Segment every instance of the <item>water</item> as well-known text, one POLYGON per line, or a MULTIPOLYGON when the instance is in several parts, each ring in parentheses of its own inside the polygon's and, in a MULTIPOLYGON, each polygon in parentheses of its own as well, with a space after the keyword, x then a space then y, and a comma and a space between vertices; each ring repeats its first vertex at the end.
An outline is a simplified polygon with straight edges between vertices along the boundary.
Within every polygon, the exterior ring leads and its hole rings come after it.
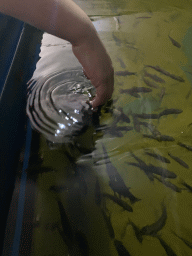
MULTIPOLYGON (((98 9, 94 13, 87 7, 92 20, 112 59, 115 70, 115 90, 112 99, 94 117, 90 107, 86 102, 89 98, 89 88, 92 92, 91 84, 82 74, 80 65, 72 54, 70 45, 63 41, 58 41, 52 48, 48 43, 42 47, 41 57, 31 83, 28 110, 33 126, 39 133, 33 132, 33 137, 39 147, 32 150, 27 177, 36 181, 37 192, 35 203, 32 255, 121 255, 179 255, 191 255, 192 246, 191 201, 192 184, 191 159, 192 152, 191 121, 192 112, 191 77, 191 50, 188 45, 191 38, 191 13, 180 4, 167 6, 163 1, 161 10, 159 2, 153 5, 150 1, 138 6, 134 1, 128 14, 123 13, 123 2, 117 6, 111 2, 102 2, 111 6, 110 12, 98 9), (90 118, 83 119, 83 108, 90 118), (68 117, 72 128, 70 129, 66 117, 68 117), (109 15, 104 17, 98 15, 109 15)), ((98 7, 101 2, 92 2, 98 7)), ((188 0, 187 5, 192 6, 188 0)), ((126 3, 124 9, 128 8, 126 3)))

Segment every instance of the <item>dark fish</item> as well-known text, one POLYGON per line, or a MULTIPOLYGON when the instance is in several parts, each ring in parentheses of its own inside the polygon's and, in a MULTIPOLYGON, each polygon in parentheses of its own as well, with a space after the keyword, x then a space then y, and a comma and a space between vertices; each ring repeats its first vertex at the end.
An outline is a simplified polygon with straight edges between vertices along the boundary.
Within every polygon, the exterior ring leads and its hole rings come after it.
POLYGON ((131 206, 124 201, 123 201, 119 198, 115 196, 105 193, 103 193, 103 196, 108 198, 120 206, 125 210, 130 211, 128 212, 133 212, 133 210, 131 206))
POLYGON ((143 80, 147 86, 154 88, 159 88, 159 85, 152 81, 150 81, 143 77, 143 80))
POLYGON ((162 100, 165 94, 165 90, 166 91, 164 87, 161 89, 160 97, 159 95, 160 100, 162 100))
POLYGON ((54 185, 50 187, 49 190, 59 193, 64 192, 62 191, 67 191, 70 189, 65 185, 58 186, 54 185))
POLYGON ((135 19, 146 19, 151 18, 153 17, 138 17, 135 19))
POLYGON ((79 184, 80 191, 85 195, 86 195, 88 190, 86 182, 84 176, 83 171, 81 166, 76 165, 75 172, 75 176, 77 177, 77 181, 79 184))
POLYGON ((165 83, 165 80, 161 78, 156 75, 151 74, 146 71, 144 73, 145 76, 150 78, 156 82, 163 83, 165 83))
POLYGON ((141 93, 139 92, 144 93, 151 92, 152 90, 152 89, 144 87, 137 87, 135 86, 129 89, 124 89, 120 90, 126 93, 130 93, 132 92, 141 93))
POLYGON ((164 179, 161 180, 160 178, 156 177, 155 178, 167 187, 171 189, 176 192, 180 193, 182 190, 182 189, 173 184, 169 182, 164 179))
POLYGON ((125 76, 134 75, 137 73, 135 72, 130 72, 127 70, 123 70, 125 71, 116 71, 115 74, 117 76, 125 76))
POLYGON ((162 134, 156 129, 158 128, 154 127, 156 126, 151 123, 144 122, 140 122, 139 124, 144 126, 148 128, 152 133, 154 136, 157 136, 162 134))
POLYGON ((171 37, 169 36, 170 39, 173 45, 179 48, 181 48, 181 44, 179 43, 171 37))
POLYGON ((178 142, 178 145, 185 148, 190 151, 192 151, 192 146, 184 144, 180 142, 178 142))
POLYGON ((183 112, 183 110, 177 109, 166 109, 162 111, 159 115, 160 117, 164 115, 175 114, 179 114, 183 112))
POLYGON ((67 246, 71 247, 73 242, 74 238, 73 230, 72 229, 66 213, 61 201, 59 200, 57 200, 58 205, 60 214, 61 222, 63 231, 60 232, 60 235, 61 233, 63 239, 67 245, 67 246))
POLYGON ((160 218, 154 223, 150 225, 148 225, 142 228, 141 230, 141 234, 144 235, 154 236, 155 235, 165 226, 167 219, 167 211, 165 206, 163 203, 162 208, 162 214, 160 218))
POLYGON ((110 237, 113 239, 115 238, 115 233, 111 223, 110 216, 107 216, 107 215, 103 209, 102 212, 102 213, 108 229, 110 237))
POLYGON ((135 131, 140 132, 140 123, 137 117, 138 116, 132 115, 133 119, 133 122, 135 131))
POLYGON ((143 137, 145 137, 149 138, 154 139, 160 142, 165 141, 175 141, 175 139, 173 137, 165 135, 161 135, 155 136, 153 135, 143 134, 143 137))
POLYGON ((129 198, 132 204, 134 204, 136 202, 142 200, 137 198, 129 191, 129 189, 125 184, 123 180, 119 181, 109 181, 109 185, 114 192, 114 193, 118 193, 120 197, 122 196, 126 198, 129 198))
POLYGON ((143 166, 137 163, 127 162, 127 164, 138 167, 139 168, 145 172, 145 173, 148 177, 150 181, 154 181, 154 177, 153 173, 149 172, 148 170, 148 166, 146 165, 147 166, 143 166))
POLYGON ((167 76, 168 76, 173 79, 180 82, 185 82, 185 81, 182 77, 174 75, 175 74, 170 74, 168 71, 164 70, 158 66, 154 66, 148 65, 146 66, 156 70, 157 71, 167 76))
POLYGON ((165 250, 168 256, 178 256, 176 254, 172 249, 163 239, 158 236, 157 238, 158 238, 161 244, 165 250))
POLYGON ((192 186, 188 185, 186 182, 182 182, 183 185, 191 192, 192 192, 192 186))
POLYGON ((80 231, 79 231, 75 233, 75 239, 77 243, 78 247, 79 247, 82 254, 82 256, 89 256, 89 245, 86 237, 85 234, 84 234, 80 231))
POLYGON ((97 205, 101 205, 102 196, 101 193, 100 185, 98 179, 96 180, 95 189, 95 202, 97 205))
POLYGON ((112 33, 113 38, 117 46, 121 46, 121 42, 122 43, 120 39, 116 36, 114 35, 116 34, 112 33))
POLYGON ((189 167, 184 161, 177 157, 172 155, 169 153, 168 154, 168 155, 182 166, 188 169, 189 169, 189 167))
POLYGON ((128 123, 130 123, 130 121, 129 117, 125 114, 124 113, 122 108, 118 108, 119 112, 120 110, 120 114, 121 115, 117 116, 116 121, 116 123, 120 121, 128 123))
POLYGON ((119 256, 130 256, 129 252, 127 250, 121 241, 119 241, 115 239, 114 242, 114 244, 118 253, 119 256))
POLYGON ((164 168, 152 165, 153 164, 149 164, 148 166, 148 170, 153 173, 161 176, 164 178, 176 178, 177 176, 176 174, 164 168))
POLYGON ((191 249, 192 249, 192 243, 190 242, 178 235, 173 231, 171 232, 180 239, 191 249))
POLYGON ((132 226, 135 233, 135 235, 139 242, 142 243, 143 239, 141 232, 141 231, 130 219, 129 222, 131 226, 132 226))
POLYGON ((144 113, 140 114, 132 114, 139 118, 146 119, 159 119, 159 114, 149 114, 144 113))
POLYGON ((126 68, 126 66, 122 59, 118 57, 117 59, 119 62, 122 68, 126 68))
POLYGON ((164 163, 170 163, 170 160, 158 154, 147 152, 144 153, 146 154, 153 157, 158 160, 164 163))

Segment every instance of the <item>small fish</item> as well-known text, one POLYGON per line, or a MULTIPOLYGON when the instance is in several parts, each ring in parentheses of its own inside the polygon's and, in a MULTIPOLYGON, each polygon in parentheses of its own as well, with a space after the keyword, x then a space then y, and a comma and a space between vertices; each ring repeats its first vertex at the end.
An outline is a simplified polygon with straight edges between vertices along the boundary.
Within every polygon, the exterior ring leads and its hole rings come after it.
POLYGON ((130 93, 132 92, 141 93, 139 92, 144 93, 151 92, 152 90, 152 89, 144 87, 137 87, 135 86, 129 89, 124 89, 120 90, 124 92, 122 93, 130 93))
POLYGON ((149 138, 154 139, 160 142, 165 141, 174 141, 176 140, 172 137, 167 135, 161 135, 155 136, 153 135, 143 134, 143 137, 145 137, 149 138))
POLYGON ((116 71, 115 74, 117 76, 127 76, 134 75, 137 73, 135 72, 130 72, 127 70, 123 70, 125 71, 116 71))
POLYGON ((117 36, 116 37, 114 33, 112 33, 113 38, 117 46, 121 46, 122 42, 117 36))
POLYGON ((140 164, 131 162, 125 162, 129 165, 136 166, 137 167, 144 171, 145 173, 148 177, 150 181, 154 181, 154 177, 153 173, 149 172, 148 170, 148 166, 147 165, 145 166, 141 166, 140 164))
POLYGON ((109 181, 109 185, 114 192, 114 193, 118 193, 120 197, 122 196, 126 198, 130 198, 129 199, 133 205, 136 202, 142 200, 137 198, 129 191, 129 189, 125 184, 121 177, 117 177, 122 179, 120 180, 122 181, 109 181))
POLYGON ((165 178, 171 178, 173 179, 177 177, 178 176, 174 173, 164 168, 157 166, 155 166, 151 164, 148 165, 148 170, 153 173, 161 176, 165 178))
POLYGON ((164 179, 161 180, 159 177, 155 177, 155 178, 167 187, 171 189, 176 192, 180 193, 182 190, 182 189, 173 184, 169 182, 164 179))
POLYGON ((188 185, 186 182, 182 182, 182 186, 183 184, 191 193, 192 191, 192 186, 188 185))
POLYGON ((192 151, 192 146, 184 144, 180 142, 178 142, 178 145, 185 148, 190 151, 192 151))
POLYGON ((59 193, 60 193, 64 191, 68 191, 69 189, 70 188, 65 185, 57 186, 58 185, 54 185, 50 187, 49 190, 59 193))
POLYGON ((132 115, 133 119, 133 122, 135 131, 140 132, 140 123, 137 117, 138 116, 132 115))
POLYGON ((182 166, 188 169, 189 169, 189 167, 184 161, 177 157, 172 155, 169 153, 168 154, 171 158, 177 162, 182 166))
POLYGON ((145 67, 149 67, 167 76, 168 76, 173 79, 180 82, 185 82, 185 81, 182 77, 174 75, 175 74, 170 74, 168 71, 164 70, 158 66, 145 65, 147 66, 145 67))
POLYGON ((162 111, 159 115, 160 117, 164 115, 177 114, 179 114, 183 112, 183 110, 177 109, 166 109, 162 111))
POLYGON ((162 162, 165 163, 170 163, 170 160, 158 154, 147 152, 144 153, 155 158, 156 159, 157 159, 162 162))
POLYGON ((152 133, 155 137, 159 135, 161 135, 161 133, 156 129, 158 128, 154 127, 156 126, 151 123, 144 122, 140 122, 140 125, 142 125, 148 128, 152 133))
POLYGON ((143 80, 147 86, 154 88, 159 88, 159 85, 152 81, 150 81, 143 77, 143 80))
POLYGON ((105 193, 103 193, 103 196, 108 198, 120 206, 125 210, 129 212, 133 212, 133 210, 131 206, 127 203, 124 201, 123 201, 119 198, 115 196, 105 193))
POLYGON ((80 248, 81 254, 83 256, 89 256, 89 245, 86 237, 85 234, 84 234, 80 231, 79 231, 75 233, 75 239, 79 248, 80 248))
POLYGON ((146 71, 144 73, 145 76, 150 78, 156 82, 163 83, 165 83, 165 80, 161 78, 156 75, 151 74, 146 71))
POLYGON ((120 65, 122 68, 126 68, 126 66, 122 59, 118 57, 117 60, 119 61, 120 65))
POLYGON ((178 235, 173 231, 171 232, 180 239, 191 249, 192 249, 192 243, 178 235))
POLYGON ((85 195, 87 194, 88 189, 84 176, 82 169, 82 168, 81 166, 77 166, 76 164, 75 173, 76 178, 77 176, 77 181, 79 184, 80 191, 85 195))
POLYGON ((161 92, 159 97, 160 99, 161 100, 162 100, 165 94, 166 89, 165 88, 164 86, 162 89, 161 87, 161 92))
POLYGON ((66 213, 61 201, 59 200, 57 200, 58 205, 60 214, 61 222, 63 231, 60 232, 60 235, 61 233, 63 239, 67 245, 67 246, 71 247, 73 243, 74 237, 73 231, 72 229, 66 213))
POLYGON ((177 48, 181 48, 181 44, 179 43, 171 37, 169 36, 170 39, 173 45, 177 47, 177 48))
POLYGON ((127 250, 121 241, 118 241, 116 238, 114 241, 114 244, 118 253, 119 256, 130 256, 129 252, 127 250))
POLYGON ((142 228, 141 230, 141 234, 144 235, 153 236, 157 234, 165 225, 167 220, 167 212, 166 208, 164 204, 162 204, 162 213, 159 219, 154 223, 150 225, 148 225, 142 228))
POLYGON ((108 229, 110 237, 113 239, 115 238, 115 233, 113 227, 111 223, 110 216, 107 216, 106 212, 103 210, 102 209, 102 213, 108 229))
POLYGON ((134 114, 136 117, 144 119, 159 119, 159 114, 149 114, 143 113, 141 114, 134 114))
POLYGON ((142 243, 143 239, 140 228, 139 228, 130 220, 129 219, 129 224, 132 226, 135 233, 135 235, 139 242, 142 243))
POLYGON ((157 238, 158 238, 161 244, 165 250, 168 256, 177 256, 177 255, 172 249, 163 239, 158 236, 157 238))
POLYGON ((142 16, 144 17, 138 17, 135 19, 146 19, 151 18, 153 17, 148 17, 142 16))
POLYGON ((120 115, 118 115, 116 119, 116 123, 120 121, 128 123, 130 123, 130 120, 128 116, 124 113, 122 108, 118 108, 119 112, 120 110, 120 115))
POLYGON ((97 205, 101 205, 102 196, 101 193, 100 186, 98 178, 96 181, 95 188, 95 202, 97 205))

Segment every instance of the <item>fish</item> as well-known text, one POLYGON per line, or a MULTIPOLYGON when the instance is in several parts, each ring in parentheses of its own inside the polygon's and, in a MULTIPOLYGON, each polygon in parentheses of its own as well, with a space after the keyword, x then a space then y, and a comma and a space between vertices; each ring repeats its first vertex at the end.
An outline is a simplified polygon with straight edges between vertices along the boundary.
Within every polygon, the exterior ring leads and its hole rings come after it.
MULTIPOLYGON (((76 241, 79 248, 80 248, 80 253, 81 251, 82 256, 89 256, 89 245, 86 237, 85 234, 84 234, 80 231, 79 231, 75 233, 75 241, 76 241)), ((71 254, 74 255, 76 254, 71 254)))
POLYGON ((101 191, 99 181, 97 178, 95 185, 95 202, 97 205, 101 205, 102 195, 101 196, 101 191))
POLYGON ((122 242, 116 239, 114 239, 114 244, 118 253, 119 256, 130 256, 130 254, 125 247, 122 242))
POLYGON ((107 193, 105 193, 101 194, 105 197, 106 197, 114 202, 120 206, 125 210, 129 212, 133 212, 133 208, 127 203, 124 201, 123 201, 119 198, 115 196, 111 195, 107 193))
POLYGON ((153 236, 157 234, 165 225, 167 220, 167 211, 165 206, 163 202, 162 207, 162 213, 159 219, 155 222, 153 224, 144 226, 141 230, 141 234, 144 235, 153 236))
POLYGON ((185 182, 181 182, 181 184, 185 186, 191 193, 192 191, 192 186, 189 185, 185 182))
POLYGON ((185 82, 185 81, 182 77, 174 75, 175 74, 171 74, 167 71, 163 69, 158 66, 145 65, 147 66, 145 67, 149 67, 167 76, 177 81, 181 82, 185 82))
POLYGON ((184 161, 177 157, 172 155, 173 154, 168 153, 169 156, 174 160, 179 163, 179 164, 187 169, 189 169, 189 167, 184 161))
POLYGON ((121 92, 123 91, 123 93, 130 93, 132 92, 141 93, 139 92, 144 93, 151 92, 152 90, 152 89, 144 87, 137 87, 135 86, 129 89, 122 89, 121 92))
POLYGON ((130 72, 127 70, 123 70, 125 71, 116 71, 115 74, 117 76, 127 76, 134 75, 137 73, 135 72, 130 72))
POLYGON ((149 114, 144 113, 140 114, 132 114, 135 116, 139 118, 146 119, 159 119, 159 114, 149 114))
POLYGON ((156 75, 151 74, 146 71, 144 73, 145 76, 150 78, 156 82, 163 83, 165 83, 165 80, 161 78, 156 75))
POLYGON ((150 181, 154 181, 154 177, 153 173, 149 172, 147 167, 149 166, 145 165, 147 166, 143 166, 137 163, 129 162, 125 162, 129 165, 136 166, 137 167, 144 171, 145 173, 148 177, 150 181))
POLYGON ((116 37, 114 33, 112 33, 113 38, 117 46, 121 46, 122 42, 117 36, 116 37))
POLYGON ((192 146, 184 144, 185 143, 178 142, 178 145, 185 148, 190 151, 192 151, 192 146))
POLYGON ((129 224, 132 226, 135 233, 135 235, 139 242, 142 243, 143 239, 140 228, 138 228, 129 218, 129 224))
POLYGON ((191 250, 192 248, 192 242, 190 242, 187 240, 183 238, 177 234, 172 230, 171 230, 173 234, 183 241, 191 250))
POLYGON ((177 256, 177 255, 173 250, 163 239, 158 236, 157 238, 158 238, 161 244, 165 250, 168 256, 177 256))
POLYGON ((155 158, 156 159, 157 159, 162 162, 165 163, 170 163, 170 160, 158 154, 153 153, 149 152, 146 152, 144 153, 155 158))
POLYGON ((126 198, 130 198, 129 199, 133 205, 136 202, 142 200, 137 198, 129 191, 129 189, 125 184, 123 180, 120 181, 122 182, 116 181, 109 181, 109 185, 114 192, 114 193, 118 193, 120 197, 122 196, 126 198))
POLYGON ((140 122, 139 124, 144 126, 148 128, 152 133, 155 137, 159 135, 161 135, 161 133, 159 132, 155 126, 156 125, 154 125, 151 123, 144 122, 140 122))
POLYGON ((151 17, 146 17, 142 16, 144 17, 138 17, 135 19, 144 19, 153 18, 151 17))
POLYGON ((171 189, 176 192, 180 193, 182 190, 182 189, 173 184, 169 182, 164 179, 161 180, 159 177, 155 177, 155 178, 167 187, 171 189))
POLYGON ((76 166, 76 167, 74 171, 75 171, 75 176, 77 177, 77 181, 79 184, 80 191, 84 194, 82 195, 86 195, 88 190, 88 189, 84 176, 82 169, 82 167, 77 165, 76 166))
POLYGON ((122 108, 118 108, 119 112, 120 110, 120 115, 117 116, 116 121, 117 122, 122 121, 123 122, 130 123, 130 118, 124 113, 122 108))
POLYGON ((71 247, 73 243, 74 239, 74 236, 72 228, 69 221, 66 213, 62 203, 60 200, 57 200, 57 202, 60 214, 61 222, 62 227, 63 231, 60 231, 60 235, 61 234, 64 241, 67 245, 69 247, 71 247))
POLYGON ((117 60, 119 61, 120 65, 122 68, 126 68, 126 66, 122 59, 118 57, 117 60))
POLYGON ((102 214, 106 223, 109 233, 110 236, 113 240, 115 237, 115 233, 113 227, 111 223, 110 216, 107 216, 106 212, 104 210, 100 210, 102 211, 102 214))
POLYGON ((166 109, 162 111, 159 115, 159 117, 163 116, 163 115, 178 114, 182 113, 184 111, 180 109, 166 109))
POLYGON ((153 135, 143 134, 143 137, 145 137, 149 138, 154 139, 160 142, 165 141, 174 141, 176 140, 172 137, 167 135, 159 135, 155 136, 153 135))
POLYGON ((143 79, 143 80, 146 85, 153 88, 157 88, 155 89, 159 88, 159 85, 152 81, 147 80, 144 76, 143 79))
POLYGON ((181 44, 179 43, 171 37, 168 35, 170 40, 171 40, 172 44, 178 48, 181 48, 181 44))
POLYGON ((49 190, 57 193, 60 193, 64 191, 68 191, 69 189, 70 188, 65 185, 57 186, 58 185, 54 185, 50 187, 49 190))
POLYGON ((137 117, 138 116, 132 115, 134 126, 135 131, 140 132, 140 123, 137 117))
POLYGON ((173 179, 177 177, 178 176, 174 173, 164 168, 157 166, 155 166, 151 164, 148 165, 148 170, 153 173, 161 176, 164 178, 171 178, 173 179))

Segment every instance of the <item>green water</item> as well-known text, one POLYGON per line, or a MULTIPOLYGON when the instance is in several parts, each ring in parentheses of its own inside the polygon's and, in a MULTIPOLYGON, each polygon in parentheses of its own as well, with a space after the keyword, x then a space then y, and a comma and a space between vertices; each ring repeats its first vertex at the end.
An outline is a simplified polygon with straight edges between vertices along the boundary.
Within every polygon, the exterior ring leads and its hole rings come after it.
POLYGON ((122 71, 128 71, 136 74, 124 76, 123 73, 115 73, 115 90, 113 96, 112 114, 105 106, 101 111, 100 124, 112 127, 115 121, 115 128, 111 131, 96 132, 92 126, 78 139, 79 146, 90 154, 82 154, 79 149, 66 144, 60 148, 51 150, 48 146, 44 137, 40 136, 38 143, 39 147, 38 151, 30 153, 35 155, 35 165, 30 162, 30 172, 29 176, 36 180, 37 190, 35 209, 33 236, 33 255, 89 255, 93 256, 104 255, 129 255, 134 256, 155 255, 159 256, 170 255, 186 256, 192 254, 191 190, 192 184, 192 117, 192 95, 191 91, 192 67, 192 50, 191 46, 192 36, 191 1, 77 1, 91 18, 113 61, 115 72, 122 71), (105 194, 114 195, 110 182, 118 185, 119 193, 115 193, 116 198, 122 193, 121 200, 130 206, 125 209, 105 194), (78 250, 78 238, 73 238, 70 243, 66 237, 70 237, 70 232, 74 234, 80 232, 83 239, 84 249, 78 250), (67 214, 72 231, 63 225, 61 215, 60 201, 67 214), (140 87, 151 88, 150 92, 145 92, 132 93, 124 91, 133 87, 140 87), (122 197, 127 189, 139 200, 133 203, 128 196, 122 197), (137 114, 159 114, 158 118, 154 119, 148 117, 144 120, 137 114), (167 163, 150 155, 145 152, 159 155, 167 159, 167 163), (171 109, 171 113, 160 116, 163 110, 171 109), (123 119, 122 114, 130 118, 130 123, 123 119), (126 131, 123 127, 132 127, 131 131, 126 131), (160 135, 170 136, 168 141, 160 135), (163 170, 163 174, 157 174, 157 166, 159 172, 163 170), (178 157, 176 162, 171 156, 178 157), (190 146, 182 147, 180 143, 190 146), (70 249, 71 243, 75 245, 70 249))

